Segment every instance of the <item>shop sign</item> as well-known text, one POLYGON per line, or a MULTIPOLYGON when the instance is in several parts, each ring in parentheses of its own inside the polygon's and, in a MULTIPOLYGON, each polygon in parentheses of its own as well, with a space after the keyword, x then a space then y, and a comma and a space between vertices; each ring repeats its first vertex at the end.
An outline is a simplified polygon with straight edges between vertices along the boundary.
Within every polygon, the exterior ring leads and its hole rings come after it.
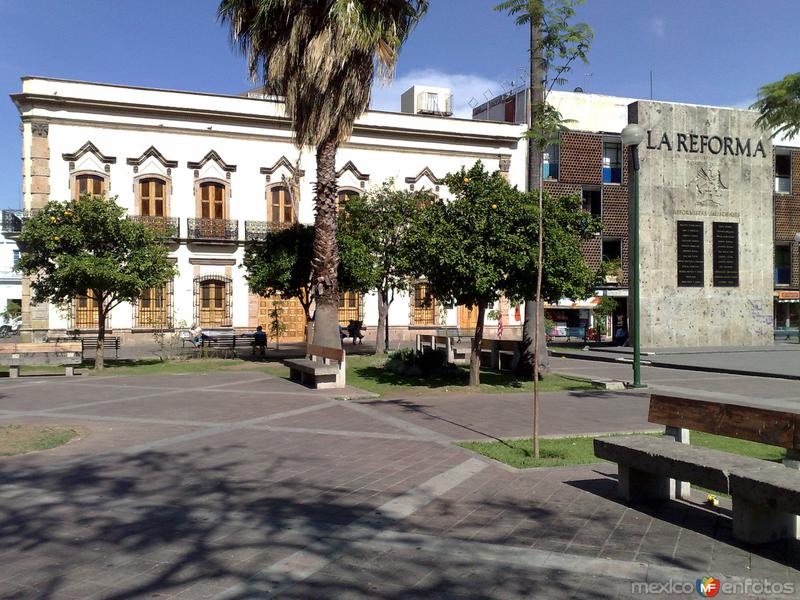
POLYGON ((778 300, 800 300, 800 291, 778 291, 778 300))

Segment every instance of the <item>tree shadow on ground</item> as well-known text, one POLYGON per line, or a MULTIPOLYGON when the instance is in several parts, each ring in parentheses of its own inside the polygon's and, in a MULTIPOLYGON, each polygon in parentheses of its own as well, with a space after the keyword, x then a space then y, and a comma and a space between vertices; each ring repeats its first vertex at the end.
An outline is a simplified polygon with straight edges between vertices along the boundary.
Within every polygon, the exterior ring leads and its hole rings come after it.
MULTIPOLYGON (((637 504, 629 504, 618 497, 617 484, 617 476, 595 471, 602 478, 565 481, 565 484, 585 492, 592 494, 623 507, 630 508, 649 517, 675 525, 713 539, 732 547, 747 551, 764 558, 794 569, 800 569, 800 540, 785 540, 768 544, 752 545, 737 540, 733 537, 731 513, 727 499, 722 499, 723 505, 719 507, 709 507, 692 501, 676 500, 661 502, 637 504)), ((673 557, 666 548, 662 558, 666 563, 686 569, 698 569, 698 565, 690 560, 682 560, 678 557, 673 557)))
MULTIPOLYGON (((23 471, 0 465, 0 559, 3 563, 3 599, 82 597, 95 596, 115 600, 185 593, 188 598, 214 597, 224 593, 230 598, 263 597, 268 588, 278 597, 437 598, 473 597, 477 588, 486 596, 511 597, 549 590, 555 585, 577 590, 577 582, 560 575, 536 578, 523 566, 493 565, 471 556, 442 557, 437 553, 420 551, 412 544, 370 547, 369 540, 390 529, 402 530, 403 522, 374 511, 387 497, 368 488, 358 491, 342 486, 328 486, 299 475, 297 461, 274 460, 262 463, 242 458, 257 448, 230 445, 201 452, 149 451, 134 455, 108 455, 77 463, 23 471), (330 561, 303 582, 265 568, 305 548, 312 560, 330 561), (354 523, 358 526, 358 536, 340 536, 337 532, 354 523)), ((457 510, 450 500, 439 499, 436 513, 443 519, 457 510)), ((307 469, 324 467, 325 462, 309 457, 302 459, 307 469)), ((417 531, 434 536, 440 531, 434 518, 430 530, 423 524, 417 531)))

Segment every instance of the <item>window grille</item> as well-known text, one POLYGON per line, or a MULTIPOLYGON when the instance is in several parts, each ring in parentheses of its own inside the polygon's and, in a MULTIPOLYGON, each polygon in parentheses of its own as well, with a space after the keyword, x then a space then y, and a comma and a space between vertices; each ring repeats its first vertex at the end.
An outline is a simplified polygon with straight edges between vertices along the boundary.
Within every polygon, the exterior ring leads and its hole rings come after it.
POLYGON ((170 280, 163 288, 151 288, 144 291, 134 304, 135 328, 160 329, 171 329, 173 325, 173 284, 170 280))
POLYGON ((232 279, 222 275, 206 275, 194 279, 194 308, 195 322, 204 328, 225 327, 232 327, 232 279))
POLYGON ((416 326, 431 326, 435 325, 435 301, 430 293, 428 283, 418 283, 413 290, 412 324, 416 326))
POLYGON ((361 294, 357 292, 351 292, 347 291, 340 294, 338 317, 340 325, 348 325, 351 320, 356 321, 363 321, 363 298, 361 294))

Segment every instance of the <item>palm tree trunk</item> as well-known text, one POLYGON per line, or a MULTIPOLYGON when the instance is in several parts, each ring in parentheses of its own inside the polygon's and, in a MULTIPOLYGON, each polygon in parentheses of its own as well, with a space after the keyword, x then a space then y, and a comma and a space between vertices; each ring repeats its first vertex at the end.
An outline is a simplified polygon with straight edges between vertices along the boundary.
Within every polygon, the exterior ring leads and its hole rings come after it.
POLYGON ((385 290, 378 289, 378 323, 376 333, 376 340, 375 355, 381 355, 386 353, 388 327, 388 312, 389 308, 388 297, 388 292, 385 290))
POLYGON ((337 186, 335 168, 337 145, 330 137, 317 148, 316 161, 317 165, 316 206, 313 269, 313 279, 316 303, 313 343, 317 345, 341 349, 338 320, 339 294, 337 275, 339 259, 336 239, 337 225, 336 205, 337 199, 337 186))
POLYGON ((472 341, 470 360, 470 366, 469 383, 470 387, 480 387, 480 372, 481 344, 483 335, 485 310, 486 308, 485 304, 481 304, 477 307, 478 313, 474 335, 472 341))
POLYGON ((98 322, 98 333, 95 352, 95 370, 100 371, 104 369, 104 351, 105 323, 106 313, 103 298, 97 294, 95 294, 95 298, 97 298, 98 322))

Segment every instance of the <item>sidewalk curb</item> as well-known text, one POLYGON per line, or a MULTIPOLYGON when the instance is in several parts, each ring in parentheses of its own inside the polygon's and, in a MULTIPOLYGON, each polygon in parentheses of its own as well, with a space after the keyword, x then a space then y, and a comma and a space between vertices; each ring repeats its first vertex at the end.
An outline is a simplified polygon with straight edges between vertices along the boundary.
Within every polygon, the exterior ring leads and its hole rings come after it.
MULTIPOLYGON (((719 367, 709 367, 694 365, 677 365, 673 363, 667 363, 656 360, 648 359, 646 366, 679 370, 684 370, 702 372, 717 373, 755 377, 800 381, 800 375, 769 373, 736 369, 731 369, 719 367)), ((583 356, 576 353, 554 351, 549 354, 557 358, 563 358, 621 364, 631 364, 631 360, 620 360, 615 357, 611 357, 592 355, 583 356)), ((644 360, 642 364, 646 364, 644 360)))

